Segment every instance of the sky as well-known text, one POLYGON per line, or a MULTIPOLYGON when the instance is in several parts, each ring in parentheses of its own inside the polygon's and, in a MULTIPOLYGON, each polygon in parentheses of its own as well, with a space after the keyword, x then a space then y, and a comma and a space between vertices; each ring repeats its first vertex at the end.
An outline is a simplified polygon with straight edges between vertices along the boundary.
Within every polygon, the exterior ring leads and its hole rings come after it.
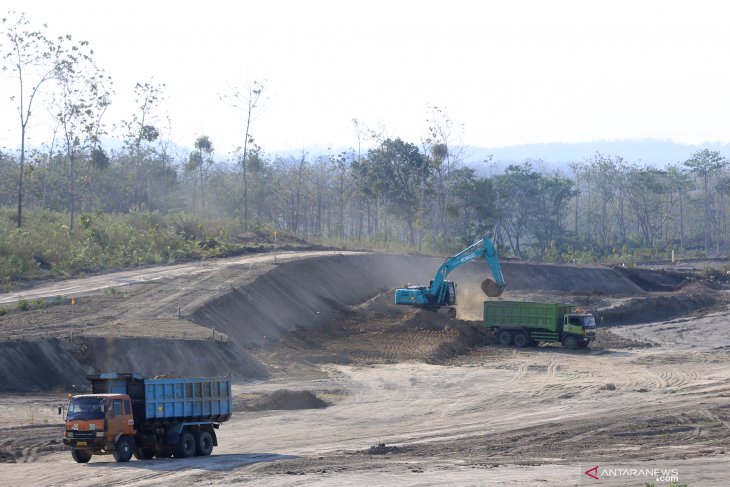
MULTIPOLYGON (((358 137, 351 119, 357 118, 363 126, 418 144, 426 134, 432 106, 438 106, 454 121, 453 142, 480 147, 499 147, 538 143, 655 138, 683 143, 730 142, 730 62, 730 30, 725 27, 730 8, 720 1, 511 1, 285 0, 251 1, 245 0, 171 1, 3 0, 0 14, 22 10, 33 24, 48 24, 48 32, 88 40, 99 64, 114 79, 115 97, 105 119, 108 124, 130 119, 134 109, 133 85, 150 81, 165 84, 165 99, 158 109, 156 123, 168 138, 188 148, 200 134, 210 136, 219 155, 233 150, 243 142, 245 114, 220 101, 220 96, 260 81, 264 87, 261 105, 252 123, 252 135, 267 153, 312 147, 357 147, 358 137)), ((0 148, 19 146, 18 112, 8 98, 17 91, 17 80, 5 72, 0 77, 0 148)), ((41 112, 30 126, 31 145, 45 142, 51 128, 41 112)))

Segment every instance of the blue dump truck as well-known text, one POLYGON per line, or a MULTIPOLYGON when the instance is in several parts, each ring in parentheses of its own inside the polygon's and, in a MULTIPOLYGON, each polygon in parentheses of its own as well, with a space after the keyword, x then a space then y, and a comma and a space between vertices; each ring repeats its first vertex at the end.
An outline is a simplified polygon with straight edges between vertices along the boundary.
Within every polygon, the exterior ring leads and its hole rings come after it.
POLYGON ((229 377, 206 378, 146 378, 134 373, 105 373, 86 376, 92 386, 92 393, 72 396, 66 414, 66 430, 62 442, 70 447, 73 459, 79 463, 87 463, 93 455, 112 454, 117 462, 128 462, 132 456, 142 460, 173 457, 180 458, 210 455, 217 444, 216 429, 231 417, 232 411, 231 381, 229 377))

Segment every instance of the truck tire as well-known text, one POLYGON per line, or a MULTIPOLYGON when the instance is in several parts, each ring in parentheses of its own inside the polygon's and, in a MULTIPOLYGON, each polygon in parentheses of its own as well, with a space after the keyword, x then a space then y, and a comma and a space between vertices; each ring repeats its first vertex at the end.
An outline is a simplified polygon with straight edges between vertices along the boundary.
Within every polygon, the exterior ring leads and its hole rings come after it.
POLYGON ((118 462, 128 462, 132 457, 134 450, 134 444, 131 438, 127 436, 121 436, 117 441, 113 454, 114 459, 118 462))
POLYGON ((499 330, 497 334, 497 340, 498 344, 504 346, 508 346, 512 344, 513 340, 513 333, 509 330, 499 330))
POLYGON ((92 452, 88 450, 81 450, 74 447, 71 451, 71 455, 75 462, 80 463, 88 463, 92 457, 92 452))
POLYGON ((525 331, 515 332, 513 339, 514 345, 517 347, 522 348, 526 347, 530 345, 530 340, 528 335, 525 331))
POLYGON ((196 450, 195 454, 198 456, 206 456, 211 454, 213 450, 213 438, 211 434, 207 431, 200 431, 195 435, 196 445, 196 450))
POLYGON ((448 318, 451 319, 456 319, 457 313, 456 309, 454 308, 449 308, 447 314, 448 312, 448 318))
POLYGON ((563 347, 570 350, 575 350, 577 347, 577 341, 575 337, 570 335, 563 338, 563 347))
POLYGON ((134 453, 134 457, 138 460, 150 460, 154 458, 155 452, 153 448, 147 447, 138 447, 134 453))
POLYGON ((194 436, 188 431, 184 431, 180 436, 180 440, 178 444, 174 445, 173 451, 173 455, 177 458, 185 458, 190 457, 195 455, 196 449, 196 445, 194 436))

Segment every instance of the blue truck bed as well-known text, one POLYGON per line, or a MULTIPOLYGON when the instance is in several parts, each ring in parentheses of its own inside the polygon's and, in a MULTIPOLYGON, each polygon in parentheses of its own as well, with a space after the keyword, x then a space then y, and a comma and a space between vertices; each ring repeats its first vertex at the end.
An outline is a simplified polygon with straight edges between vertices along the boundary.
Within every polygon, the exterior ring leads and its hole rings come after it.
POLYGON ((222 422, 230 419, 232 412, 232 395, 230 377, 202 378, 145 378, 138 374, 128 373, 110 373, 87 376, 92 384, 92 393, 127 393, 132 400, 135 416, 139 415, 146 421, 222 422))
POLYGON ((191 418, 206 418, 212 421, 224 421, 230 418, 232 406, 231 384, 229 378, 196 378, 174 379, 164 378, 166 379, 145 379, 145 416, 147 420, 156 419, 191 418))

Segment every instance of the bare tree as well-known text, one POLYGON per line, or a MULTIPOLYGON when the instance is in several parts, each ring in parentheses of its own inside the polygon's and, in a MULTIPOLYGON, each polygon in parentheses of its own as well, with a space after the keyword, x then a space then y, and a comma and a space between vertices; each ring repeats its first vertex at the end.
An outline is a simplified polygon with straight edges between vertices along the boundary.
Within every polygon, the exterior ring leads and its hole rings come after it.
MULTIPOLYGON (((188 161, 185 165, 185 170, 192 172, 198 170, 199 174, 199 181, 201 196, 201 214, 206 217, 205 194, 205 165, 211 166, 213 162, 213 156, 214 148, 211 139, 204 135, 197 138, 194 144, 195 150, 190 153, 188 161)), ((192 200, 195 202, 195 198, 192 200)))
POLYGON ((70 168, 69 176, 70 182, 69 202, 70 212, 69 230, 74 231, 76 182, 76 170, 79 160, 87 156, 101 158, 98 136, 100 131, 101 118, 110 104, 111 80, 93 61, 93 52, 86 41, 73 44, 71 36, 65 36, 58 41, 62 55, 58 70, 59 89, 57 119, 62 133, 63 143, 70 168))
POLYGON ((1 18, 4 34, 0 39, 0 54, 2 61, 2 72, 10 71, 14 73, 18 82, 16 94, 11 96, 10 100, 16 103, 20 121, 20 163, 17 188, 17 225, 19 229, 22 225, 22 217, 24 189, 23 184, 27 133, 34 103, 44 87, 57 77, 59 65, 58 55, 59 47, 45 35, 46 24, 42 29, 33 28, 23 13, 9 12, 15 19, 1 18))
POLYGON ((437 230, 442 244, 442 250, 446 251, 449 239, 453 233, 449 227, 447 207, 449 205, 452 192, 452 173, 463 163, 463 147, 459 142, 461 126, 457 126, 443 109, 436 106, 429 106, 428 134, 422 142, 424 153, 429 156, 435 179, 436 213, 435 217, 437 230))
POLYGON ((164 99, 165 84, 152 81, 141 83, 136 83, 134 90, 137 109, 131 120, 121 123, 126 131, 126 144, 135 169, 134 184, 132 191, 132 203, 138 203, 141 199, 141 193, 145 192, 147 207, 151 208, 151 190, 150 171, 144 167, 144 162, 150 152, 150 145, 159 139, 160 133, 155 124, 156 120, 155 112, 164 99), (146 174, 146 185, 144 182, 146 174))
POLYGON ((301 197, 302 175, 303 169, 306 163, 307 152, 302 149, 302 154, 299 162, 298 167, 296 178, 295 189, 295 203, 294 210, 293 227, 292 229, 295 234, 298 229, 299 225, 299 221, 300 203, 301 197))
POLYGON ((254 140, 251 134, 251 125, 254 117, 259 107, 259 103, 264 87, 262 83, 254 80, 245 91, 235 87, 230 95, 220 95, 221 99, 244 113, 245 121, 244 141, 242 146, 237 150, 242 151, 239 161, 242 167, 243 185, 242 203, 243 207, 243 221, 244 229, 248 229, 249 218, 248 197, 248 191, 247 162, 249 144, 253 144, 254 140))

